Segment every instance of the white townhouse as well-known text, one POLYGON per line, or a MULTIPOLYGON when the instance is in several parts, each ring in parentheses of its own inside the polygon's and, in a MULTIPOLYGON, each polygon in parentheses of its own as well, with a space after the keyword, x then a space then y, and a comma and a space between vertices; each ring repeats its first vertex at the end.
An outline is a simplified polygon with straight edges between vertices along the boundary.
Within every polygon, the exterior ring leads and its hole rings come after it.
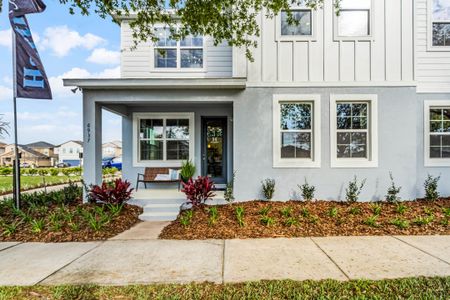
POLYGON ((71 165, 69 166, 80 166, 82 158, 80 157, 80 153, 83 153, 83 143, 82 141, 74 140, 70 140, 57 146, 55 153, 58 155, 58 162, 61 163, 66 163, 71 165))
POLYGON ((343 199, 347 183, 355 175, 368 180, 360 199, 370 200, 383 199, 389 184, 389 171, 393 174, 405 200, 422 196, 422 185, 427 174, 441 175, 440 192, 447 196, 450 192, 450 159, 450 0, 343 0, 340 16, 336 15, 331 0, 325 0, 323 9, 313 10, 294 6, 294 15, 301 22, 296 26, 288 25, 284 11, 271 20, 260 15, 261 36, 257 38, 258 46, 253 52, 254 62, 248 61, 243 50, 223 44, 214 46, 209 36, 193 36, 178 42, 170 39, 167 30, 158 27, 160 40, 157 44, 141 43, 135 51, 130 51, 133 41, 128 18, 121 19, 121 79, 65 79, 65 86, 79 86, 83 92, 84 155, 86 164, 84 178, 88 184, 101 182, 102 130, 101 110, 106 109, 122 116, 123 158, 123 177, 132 181, 147 167, 176 167, 189 158, 197 165, 198 174, 210 176, 218 184, 227 183, 236 170, 235 194, 237 201, 260 198, 260 181, 266 178, 275 178, 276 184, 275 199, 285 200, 298 197, 298 185, 306 179, 317 187, 316 197, 323 199, 343 199))

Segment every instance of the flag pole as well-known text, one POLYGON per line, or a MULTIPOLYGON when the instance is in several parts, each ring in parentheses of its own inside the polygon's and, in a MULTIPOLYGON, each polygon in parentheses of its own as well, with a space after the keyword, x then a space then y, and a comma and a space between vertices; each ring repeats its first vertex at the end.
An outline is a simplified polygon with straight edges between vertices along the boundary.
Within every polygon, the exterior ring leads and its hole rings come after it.
POLYGON ((13 186, 14 188, 14 192, 13 197, 15 201, 17 210, 20 209, 20 164, 18 144, 17 121, 17 98, 16 94, 17 88, 16 89, 17 84, 16 79, 17 81, 16 70, 16 36, 14 30, 12 30, 12 46, 13 79, 13 104, 14 126, 14 153, 15 157, 14 164, 14 179, 13 177, 14 182, 13 186))

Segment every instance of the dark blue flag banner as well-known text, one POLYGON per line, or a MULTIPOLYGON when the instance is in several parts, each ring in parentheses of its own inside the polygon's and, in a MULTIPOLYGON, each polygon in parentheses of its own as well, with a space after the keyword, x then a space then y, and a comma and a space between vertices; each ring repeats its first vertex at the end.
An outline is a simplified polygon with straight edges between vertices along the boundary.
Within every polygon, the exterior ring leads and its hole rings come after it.
POLYGON ((34 42, 31 33, 25 14, 44 12, 46 6, 41 0, 9 0, 9 17, 12 28, 15 34, 15 64, 16 96, 20 98, 52 99, 51 89, 43 66, 34 42))

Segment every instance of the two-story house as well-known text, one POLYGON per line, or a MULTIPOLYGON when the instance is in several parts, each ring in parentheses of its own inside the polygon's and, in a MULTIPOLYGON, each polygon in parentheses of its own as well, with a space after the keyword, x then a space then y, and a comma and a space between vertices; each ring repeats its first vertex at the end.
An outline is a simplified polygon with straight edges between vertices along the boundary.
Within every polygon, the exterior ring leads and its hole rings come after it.
MULTIPOLYGON (((66 79, 64 85, 81 87, 83 94, 83 122, 85 163, 84 178, 88 184, 101 182, 101 157, 102 107, 122 116, 123 156, 123 177, 132 181, 147 166, 179 166, 183 160, 192 159, 200 175, 208 175, 218 184, 225 184, 236 170, 235 195, 237 200, 259 199, 261 180, 273 177, 276 181, 275 198, 285 200, 298 197, 298 185, 306 180, 316 186, 316 197, 323 199, 343 199, 347 183, 356 175, 361 179, 368 179, 361 198, 366 200, 383 199, 389 184, 389 171, 393 175, 405 200, 422 196, 422 185, 427 174, 440 175, 442 184, 450 179, 450 0, 343 0, 341 14, 335 15, 332 0, 325 0, 323 8, 316 10, 299 7, 293 8, 299 25, 289 25, 284 12, 272 19, 260 15, 261 36, 257 38, 258 46, 253 52, 254 62, 249 62, 242 49, 222 44, 215 47, 209 37, 193 36, 178 42, 170 39, 168 30, 157 28, 160 39, 158 43, 142 43, 134 51, 129 19, 121 18, 121 79, 66 79)), ((441 194, 450 195, 450 185, 440 184, 441 194)))
POLYGON ((58 162, 67 164, 70 166, 80 166, 81 164, 81 158, 82 160, 80 153, 83 153, 83 141, 71 140, 65 142, 61 144, 56 147, 56 152, 58 156, 58 162))

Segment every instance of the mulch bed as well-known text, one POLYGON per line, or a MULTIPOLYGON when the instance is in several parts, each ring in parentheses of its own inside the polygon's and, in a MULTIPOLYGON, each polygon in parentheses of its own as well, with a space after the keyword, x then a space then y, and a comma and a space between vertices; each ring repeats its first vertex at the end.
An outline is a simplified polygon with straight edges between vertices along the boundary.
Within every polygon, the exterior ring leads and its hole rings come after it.
MULTIPOLYGON (((137 218, 142 212, 142 208, 134 205, 125 204, 120 214, 113 218, 110 222, 106 224, 98 231, 93 230, 77 211, 81 207, 89 211, 94 212, 96 206, 100 204, 83 204, 81 200, 77 201, 64 207, 74 215, 72 223, 76 223, 80 226, 76 231, 72 229, 67 221, 63 222, 61 229, 56 231, 52 230, 50 226, 46 225, 40 233, 32 232, 32 228, 30 222, 22 221, 18 227, 15 233, 8 236, 0 232, 0 241, 43 242, 77 242, 105 240, 114 236, 132 227, 141 220, 137 218)), ((59 206, 53 205, 48 208, 47 216, 43 216, 38 213, 30 213, 30 218, 45 218, 48 224, 48 215, 57 210, 59 206)), ((12 220, 16 217, 11 216, 2 216, 3 220, 12 220)))
POLYGON ((277 202, 255 201, 236 203, 229 205, 217 206, 218 212, 218 220, 213 224, 209 224, 208 206, 203 205, 194 209, 193 216, 189 225, 182 225, 180 221, 181 215, 164 229, 158 238, 165 239, 214 239, 296 237, 351 236, 382 235, 450 235, 449 216, 444 215, 443 208, 450 208, 450 197, 432 202, 423 200, 400 202, 407 207, 405 213, 398 213, 396 203, 376 203, 381 206, 381 211, 377 217, 374 216, 374 203, 361 202, 349 204, 344 202, 324 201, 305 202, 299 201, 277 202), (267 215, 274 220, 274 224, 267 226, 261 223, 261 209, 269 206, 272 207, 267 215), (292 208, 292 217, 298 223, 289 227, 286 223, 288 217, 282 214, 281 210, 288 207, 292 208), (238 206, 244 207, 244 226, 240 227, 237 221, 235 211, 238 206), (395 218, 408 222, 408 226, 403 229, 391 223, 395 218), (418 224, 417 217, 427 218, 431 216, 429 224, 418 224), (338 211, 337 216, 333 216, 330 212, 335 207, 338 211), (367 219, 374 218, 376 222, 369 224, 367 219))

